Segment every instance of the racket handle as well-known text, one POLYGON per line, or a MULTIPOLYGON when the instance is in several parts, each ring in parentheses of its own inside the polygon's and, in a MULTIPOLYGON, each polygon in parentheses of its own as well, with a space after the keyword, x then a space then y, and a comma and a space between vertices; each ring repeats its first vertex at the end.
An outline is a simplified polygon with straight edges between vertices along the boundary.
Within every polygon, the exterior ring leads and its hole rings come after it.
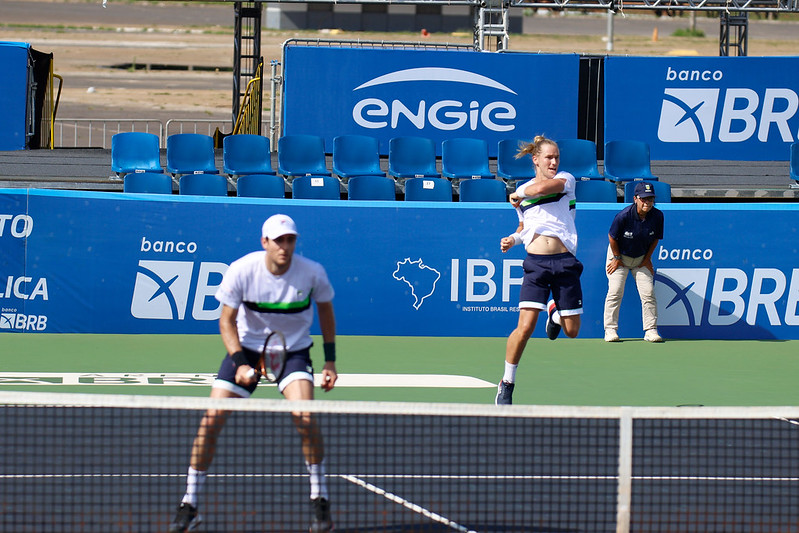
POLYGON ((247 374, 247 375, 249 378, 253 378, 257 376, 257 372, 254 368, 250 368, 250 369, 247 374))

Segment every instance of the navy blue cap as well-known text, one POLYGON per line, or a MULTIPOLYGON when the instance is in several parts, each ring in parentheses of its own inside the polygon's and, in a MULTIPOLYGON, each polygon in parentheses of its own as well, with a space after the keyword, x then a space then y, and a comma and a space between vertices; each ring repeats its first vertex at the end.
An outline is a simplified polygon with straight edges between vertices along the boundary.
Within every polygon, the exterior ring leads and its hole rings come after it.
POLYGON ((654 188, 651 183, 642 181, 635 186, 634 195, 642 198, 655 196, 654 188))

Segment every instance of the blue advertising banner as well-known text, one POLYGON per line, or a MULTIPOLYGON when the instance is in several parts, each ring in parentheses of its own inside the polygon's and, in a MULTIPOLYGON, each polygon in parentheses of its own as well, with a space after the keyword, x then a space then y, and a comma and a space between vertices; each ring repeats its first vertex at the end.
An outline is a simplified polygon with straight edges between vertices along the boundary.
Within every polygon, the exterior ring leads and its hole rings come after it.
POLYGON ((577 133, 579 59, 577 55, 554 55, 521 53, 502 54, 457 50, 403 50, 325 47, 287 46, 284 59, 283 134, 315 134, 325 138, 327 152, 332 151, 332 141, 335 136, 346 134, 368 135, 380 139, 380 152, 387 155, 389 139, 401 136, 419 136, 434 139, 439 155, 441 142, 449 138, 474 137, 488 140, 490 155, 495 156, 498 141, 502 139, 531 139, 539 133, 552 138, 575 138, 577 133), (546 73, 546 84, 538 83, 538 73, 546 73))
POLYGON ((0 70, 3 74, 2 81, 2 90, 0 90, 0 151, 21 150, 25 148, 27 142, 26 113, 28 112, 29 68, 30 45, 26 43, 12 42, 0 42, 0 70))
MULTIPOLYGON (((498 240, 516 229, 517 215, 510 205, 276 200, 43 191, 0 190, 0 332, 151 333, 217 333, 220 305, 213 296, 230 262, 260 247, 260 226, 267 217, 279 211, 295 217, 300 233, 297 252, 323 263, 336 290, 335 306, 339 333, 349 335, 472 336, 503 337, 516 326, 524 250, 520 246, 502 254, 498 240)), ((660 333, 667 338, 750 339, 798 339, 799 333, 799 248, 795 245, 799 214, 798 205, 712 205, 664 204, 665 235, 654 254, 660 333)), ((607 288, 604 265, 609 225, 622 204, 581 204, 576 212, 579 237, 578 258, 586 265, 582 278, 585 305, 580 337, 602 337, 603 302, 607 288)), ((640 302, 631 279, 621 309, 620 336, 642 337, 640 302)), ((542 317, 533 336, 544 337, 542 317)))
POLYGON ((635 139, 649 142, 652 160, 683 160, 706 159, 759 161, 764 160, 788 160, 790 144, 799 140, 799 57, 607 57, 605 61, 605 140, 635 139))

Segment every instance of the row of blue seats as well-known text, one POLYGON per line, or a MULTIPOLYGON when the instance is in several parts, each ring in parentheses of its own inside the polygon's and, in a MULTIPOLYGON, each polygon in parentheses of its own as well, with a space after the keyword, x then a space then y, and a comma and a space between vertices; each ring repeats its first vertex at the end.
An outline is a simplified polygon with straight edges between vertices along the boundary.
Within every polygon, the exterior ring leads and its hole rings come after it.
MULTIPOLYGON (((337 200, 342 197, 342 189, 346 189, 346 198, 353 200, 379 200, 392 201, 397 199, 394 180, 384 176, 353 176, 344 186, 338 178, 330 176, 299 176, 289 185, 285 179, 274 174, 247 174, 240 177, 233 183, 238 197, 285 198, 289 190, 293 198, 337 200)), ((404 198, 410 201, 429 201, 448 202, 453 201, 453 187, 449 180, 434 178, 410 178, 405 181, 404 198)), ((463 202, 507 202, 506 183, 496 179, 475 179, 461 181, 459 189, 459 200, 463 202)), ((178 179, 179 193, 186 195, 227 196, 229 180, 218 174, 197 173, 184 175, 178 179)), ((173 179, 168 174, 144 172, 127 174, 124 178, 124 192, 172 194, 173 190, 173 179)), ((618 202, 616 184, 603 180, 578 180, 576 184, 576 198, 578 202, 618 202)), ((671 202, 670 186, 663 182, 652 182, 658 202, 671 202)), ((624 187, 624 202, 631 202, 636 182, 627 182, 624 187)))
MULTIPOLYGON (((415 177, 443 177, 453 179, 495 178, 489 167, 488 145, 484 139, 459 138, 442 141, 441 172, 438 171, 435 144, 430 138, 405 136, 389 140, 388 171, 382 170, 377 138, 361 135, 342 135, 334 139, 332 157, 332 172, 327 168, 324 140, 316 135, 286 135, 278 140, 278 172, 272 169, 270 140, 264 136, 246 134, 226 136, 223 142, 223 171, 232 177, 247 174, 280 174, 290 180, 296 176, 311 175, 328 176, 335 174, 344 180, 357 176, 388 176, 400 180, 415 177)), ((569 172, 579 179, 605 179, 615 182, 640 180, 657 181, 650 169, 649 144, 639 141, 610 141, 606 143, 603 175, 598 170, 595 142, 579 139, 558 140, 561 153, 561 169, 569 172)), ((166 156, 166 170, 174 176, 193 173, 218 173, 216 166, 213 139, 207 135, 187 133, 170 135, 167 139, 166 156)), ((162 172, 158 137, 153 134, 138 132, 117 133, 112 139, 112 170, 120 176, 133 172, 162 172)), ((516 139, 506 139, 498 142, 496 177, 508 180, 530 179, 535 175, 530 155, 516 159, 520 141, 516 139)))

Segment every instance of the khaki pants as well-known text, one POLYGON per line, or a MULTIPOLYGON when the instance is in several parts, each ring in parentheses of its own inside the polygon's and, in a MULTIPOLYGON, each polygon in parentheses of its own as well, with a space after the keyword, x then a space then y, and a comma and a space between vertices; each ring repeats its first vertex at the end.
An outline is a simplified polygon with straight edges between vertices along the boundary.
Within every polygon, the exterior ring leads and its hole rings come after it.
MULTIPOLYGON (((657 305, 654 290, 654 277, 648 268, 639 266, 644 256, 634 258, 622 255, 621 264, 613 273, 608 275, 608 289, 604 309, 604 329, 618 329, 619 310, 622 300, 628 273, 632 273, 641 301, 643 330, 653 329, 657 327, 657 305)), ((606 265, 611 261, 613 254, 608 245, 606 265)))

